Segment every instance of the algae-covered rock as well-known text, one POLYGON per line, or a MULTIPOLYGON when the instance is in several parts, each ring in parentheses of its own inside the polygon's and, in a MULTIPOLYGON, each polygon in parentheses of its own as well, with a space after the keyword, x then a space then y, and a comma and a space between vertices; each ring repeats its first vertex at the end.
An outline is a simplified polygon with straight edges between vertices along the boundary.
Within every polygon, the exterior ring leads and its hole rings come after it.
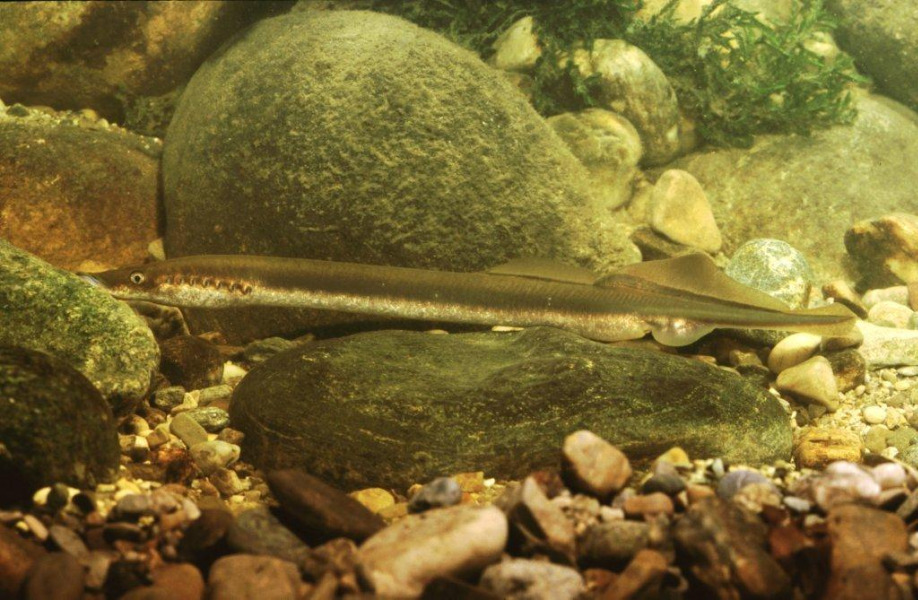
POLYGON ((163 174, 167 221, 166 249, 169 255, 242 252, 476 270, 522 252, 585 259, 598 252, 586 191, 582 188, 584 169, 518 90, 474 55, 438 35, 393 16, 361 11, 305 11, 264 20, 204 64, 185 90, 165 141, 163 174))
POLYGON ((842 268, 845 263, 844 233, 854 222, 894 212, 918 212, 918 162, 912 159, 918 152, 918 116, 901 105, 879 96, 865 96, 857 99, 858 116, 853 124, 814 132, 812 136, 782 135, 760 135, 751 149, 731 148, 711 150, 678 159, 668 167, 683 169, 695 176, 704 188, 723 236, 725 253, 731 254, 750 238, 775 238, 788 242, 809 258, 817 280, 849 277, 842 268))
POLYGON ((143 320, 126 305, 93 288, 76 276, 60 270, 0 239, 0 344, 23 347, 48 353, 62 359, 88 378, 109 402, 116 414, 125 414, 144 396, 159 359, 159 351, 151 332, 143 320))
POLYGON ((25 118, 0 117, 0 187, 4 192, 0 197, 0 237, 60 267, 75 268, 88 258, 114 264, 141 263, 148 255, 147 245, 160 236, 159 173, 160 142, 120 130, 74 126, 64 119, 35 111, 25 118))
MULTIPOLYGON (((263 20, 204 64, 187 86, 165 140, 163 167, 167 254, 173 256, 208 253, 268 254, 463 271, 480 270, 519 256, 540 256, 595 266, 632 261, 620 257, 622 247, 630 248, 625 232, 608 225, 608 208, 586 189, 589 179, 585 169, 512 84, 470 52, 429 31, 392 16, 360 11, 305 11, 263 20)), ((248 339, 303 330, 269 326, 271 318, 295 320, 289 313, 228 310, 205 318, 192 311, 190 321, 199 330, 254 331, 248 339)), ((315 325, 330 315, 313 313, 299 320, 315 325)))
POLYGON ((835 34, 840 46, 854 57, 860 71, 871 77, 881 92, 918 110, 918 11, 913 0, 828 0, 826 7, 838 17, 839 24, 835 34))
POLYGON ((777 400, 736 375, 690 359, 631 348, 608 346, 556 329, 536 328, 507 334, 477 333, 444 336, 402 331, 366 333, 291 349, 258 366, 237 386, 230 409, 233 426, 245 432, 244 458, 263 468, 300 467, 330 483, 345 487, 402 486, 457 472, 483 469, 489 476, 520 477, 533 469, 556 465, 565 435, 587 428, 619 447, 638 464, 677 444, 694 456, 723 456, 732 461, 759 463, 787 458, 792 450, 789 420, 777 400))
POLYGON ((120 454, 115 421, 110 407, 89 380, 62 360, 46 354, 25 349, 0 346, 0 474, 3 484, 0 494, 2 500, 23 500, 39 487, 60 482, 79 487, 94 487, 97 483, 113 479, 118 469, 120 454))

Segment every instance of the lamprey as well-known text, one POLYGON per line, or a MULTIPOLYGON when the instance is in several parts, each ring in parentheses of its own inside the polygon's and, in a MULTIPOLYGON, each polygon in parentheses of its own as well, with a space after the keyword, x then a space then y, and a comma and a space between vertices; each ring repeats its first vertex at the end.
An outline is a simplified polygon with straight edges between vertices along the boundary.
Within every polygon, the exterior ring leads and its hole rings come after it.
POLYGON ((209 255, 171 259, 137 267, 84 275, 85 279, 124 300, 143 300, 180 307, 206 307, 279 306, 336 310, 411 319, 493 325, 560 327, 596 340, 613 341, 639 338, 650 332, 659 343, 676 346, 689 344, 718 327, 803 331, 834 337, 848 333, 857 319, 847 308, 837 305, 795 310, 766 294, 743 285, 723 274, 706 254, 693 254, 677 258, 633 264, 602 278, 584 269, 530 260, 516 261, 487 272, 462 273, 306 259, 259 256, 209 255))

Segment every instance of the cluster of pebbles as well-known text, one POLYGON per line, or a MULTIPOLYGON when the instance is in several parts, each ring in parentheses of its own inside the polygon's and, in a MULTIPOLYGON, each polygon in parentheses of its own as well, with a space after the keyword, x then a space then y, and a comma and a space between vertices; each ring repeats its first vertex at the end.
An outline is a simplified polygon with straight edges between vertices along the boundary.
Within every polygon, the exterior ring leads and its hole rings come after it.
POLYGON ((794 462, 754 467, 688 455, 678 447, 663 453, 645 471, 635 472, 624 453, 587 430, 570 434, 559 450, 558 469, 534 472, 520 481, 498 482, 480 472, 455 474, 398 492, 373 487, 346 494, 297 469, 260 472, 239 458, 245 435, 230 427, 228 408, 234 386, 251 366, 307 340, 267 339, 242 348, 222 345, 217 337, 183 335, 167 313, 150 326, 169 333, 160 343, 162 380, 150 398, 120 424, 121 479, 86 491, 57 485, 37 491, 30 509, 0 511, 0 597, 186 599, 386 597, 499 598, 910 598, 918 587, 918 473, 915 469, 918 433, 918 367, 879 368, 885 361, 895 364, 900 346, 883 346, 871 324, 908 337, 911 318, 902 317, 910 299, 902 287, 859 296, 839 288, 826 293, 867 318, 848 339, 825 340, 804 333, 787 336, 769 350, 759 341, 716 335, 692 349, 695 357, 761 381, 784 405, 796 434, 794 462))
POLYGON ((664 453, 644 475, 634 473, 625 454, 585 429, 567 436, 559 453, 560 471, 536 471, 518 483, 498 484, 477 473, 438 479, 409 491, 411 499, 397 498, 385 490, 369 489, 346 495, 300 470, 277 470, 263 479, 238 462, 233 466, 251 492, 227 496, 210 477, 170 483, 137 482, 127 478, 89 493, 57 486, 39 491, 32 511, 0 513, 0 597, 178 599, 389 597, 466 598, 792 598, 909 598, 918 585, 918 534, 910 532, 918 518, 918 472, 904 464, 879 458, 872 466, 837 461, 822 471, 794 470, 790 464, 754 470, 716 460, 692 460, 678 447, 664 453))

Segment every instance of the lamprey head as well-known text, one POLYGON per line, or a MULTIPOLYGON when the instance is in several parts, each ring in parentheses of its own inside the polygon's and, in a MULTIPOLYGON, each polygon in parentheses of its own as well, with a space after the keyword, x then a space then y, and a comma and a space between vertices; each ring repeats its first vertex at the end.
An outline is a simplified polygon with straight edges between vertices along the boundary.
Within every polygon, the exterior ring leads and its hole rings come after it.
POLYGON ((115 297, 124 300, 139 300, 164 303, 168 303, 174 292, 170 290, 167 294, 163 289, 162 277, 153 272, 153 268, 146 266, 140 266, 93 273, 78 273, 81 278, 93 285, 102 288, 115 297))
POLYGON ((220 306, 229 304, 234 297, 250 294, 252 290, 252 284, 234 278, 220 277, 208 272, 203 273, 191 268, 179 261, 166 261, 142 266, 119 269, 95 273, 83 273, 79 274, 86 282, 103 289, 118 299, 151 302, 175 306, 220 306))

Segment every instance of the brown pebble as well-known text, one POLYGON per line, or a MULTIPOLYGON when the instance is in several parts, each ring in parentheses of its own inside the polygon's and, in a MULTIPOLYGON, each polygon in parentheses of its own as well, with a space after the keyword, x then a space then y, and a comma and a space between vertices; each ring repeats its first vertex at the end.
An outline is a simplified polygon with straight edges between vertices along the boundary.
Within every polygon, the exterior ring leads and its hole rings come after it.
POLYGON ((204 597, 205 583, 201 573, 194 565, 187 563, 165 563, 153 569, 151 573, 151 578, 153 582, 153 587, 162 589, 168 592, 173 600, 200 600, 204 597))
POLYGON ((714 496, 695 503, 673 527, 673 535, 679 555, 692 558, 691 570, 700 585, 692 590, 698 597, 725 598, 787 598, 791 596, 791 580, 771 555, 765 551, 767 528, 756 514, 732 502, 714 496))
POLYGON ((160 372, 174 385, 179 385, 188 390, 202 389, 220 383, 223 371, 223 360, 218 350, 213 344, 195 336, 183 335, 167 339, 160 344, 161 354, 160 372))
POLYGON ((907 551, 908 545, 908 535, 905 524, 897 515, 857 504, 844 504, 832 508, 827 517, 828 534, 832 544, 831 569, 824 597, 836 600, 857 600, 868 598, 879 600, 899 600, 898 588, 883 565, 883 557, 891 553, 907 551))
POLYGON ((338 537, 346 537, 359 542, 371 536, 385 526, 384 521, 361 504, 341 491, 326 484, 317 478, 296 468, 271 471, 267 476, 267 483, 284 510, 299 526, 299 533, 309 541, 316 542, 338 537))
POLYGON ((851 390, 864 383, 867 371, 867 364, 862 354, 854 349, 849 348, 835 352, 827 353, 826 357, 830 364, 838 385, 838 390, 843 393, 851 390))
POLYGON ((600 596, 601 600, 636 600, 657 597, 668 569, 668 562, 665 556, 659 552, 648 549, 640 550, 612 585, 600 596))
POLYGON ((226 534, 233 522, 232 514, 224 510, 202 508, 200 517, 191 523, 180 543, 178 549, 178 554, 182 559, 201 564, 208 564, 220 556, 228 552, 228 545, 226 541, 226 534))
POLYGON ((24 595, 24 600, 78 600, 82 597, 84 584, 84 573, 83 568, 79 561, 71 555, 64 552, 54 552, 45 555, 36 560, 29 572, 25 582, 24 595))
POLYGON ((210 569, 208 578, 209 600, 260 600, 267 597, 274 598, 299 598, 303 587, 297 567, 294 563, 273 557, 242 554, 236 554, 218 559, 210 569))
POLYGON ((0 525, 0 598, 16 598, 29 571, 36 560, 46 553, 40 546, 22 538, 13 530, 5 526, 0 525))
POLYGON ((623 488, 632 475, 632 469, 626 456, 611 444, 590 431, 582 430, 566 436, 562 448, 562 476, 570 488, 601 498, 605 498, 623 488))
POLYGON ((508 490, 495 504, 501 508, 507 516, 510 526, 510 546, 519 550, 528 555, 534 551, 563 559, 572 564, 575 558, 576 535, 573 521, 555 504, 550 501, 534 478, 528 476, 517 488, 508 490))
POLYGON ((828 298, 832 298, 837 302, 847 307, 861 319, 865 319, 867 315, 867 309, 861 301, 860 297, 845 280, 834 280, 825 284, 822 288, 823 294, 828 298))
POLYGON ((689 505, 693 504, 701 500, 701 499, 715 495, 715 490, 709 486, 694 484, 688 484, 686 488, 687 497, 689 505))
POLYGON ((667 495, 661 492, 656 492, 645 495, 636 495, 626 498, 622 507, 626 515, 631 518, 640 517, 650 518, 662 514, 669 516, 674 515, 674 504, 671 498, 667 495))
POLYGON ((860 462, 862 453, 860 437, 854 432, 838 428, 813 428, 805 428, 795 441, 794 456, 798 468, 804 468, 823 469, 831 463, 837 461, 860 462))

